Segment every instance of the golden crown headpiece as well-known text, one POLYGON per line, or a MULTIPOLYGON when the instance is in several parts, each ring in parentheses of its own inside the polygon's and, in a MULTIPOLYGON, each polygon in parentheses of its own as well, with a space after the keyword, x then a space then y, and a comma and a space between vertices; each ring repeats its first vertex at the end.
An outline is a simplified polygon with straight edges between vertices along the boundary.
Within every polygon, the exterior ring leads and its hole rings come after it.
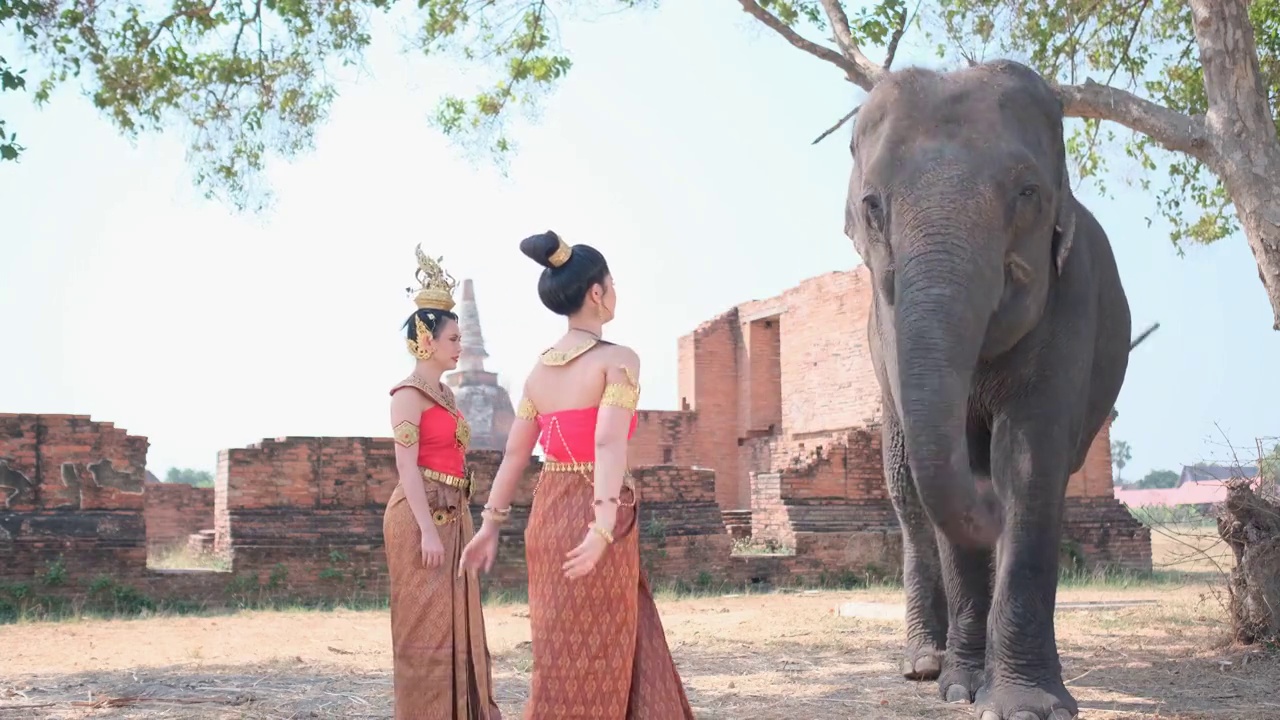
POLYGON ((442 256, 433 260, 425 255, 419 243, 415 251, 418 263, 418 268, 414 275, 420 286, 417 290, 406 288, 407 292, 413 295, 414 302, 419 309, 437 310, 448 312, 455 306, 453 291, 459 283, 441 267, 442 256))

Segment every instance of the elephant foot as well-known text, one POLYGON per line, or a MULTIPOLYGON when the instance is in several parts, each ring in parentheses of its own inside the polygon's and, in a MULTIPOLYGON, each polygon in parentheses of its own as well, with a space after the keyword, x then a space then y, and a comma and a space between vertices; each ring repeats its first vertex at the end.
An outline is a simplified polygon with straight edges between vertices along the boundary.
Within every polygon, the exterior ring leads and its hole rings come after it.
POLYGON ((1078 704, 1060 681, 1055 680, 1038 686, 1006 685, 1002 684, 981 688, 977 694, 975 711, 978 720, 1072 720, 1078 713, 1078 704))
POLYGON ((984 681, 984 672, 980 663, 962 662, 948 658, 946 665, 938 679, 939 690, 942 697, 947 703, 970 704, 984 681))
POLYGON ((901 665, 901 671, 906 680, 919 681, 926 681, 938 678, 943 664, 944 651, 929 644, 923 643, 910 643, 906 649, 901 665))

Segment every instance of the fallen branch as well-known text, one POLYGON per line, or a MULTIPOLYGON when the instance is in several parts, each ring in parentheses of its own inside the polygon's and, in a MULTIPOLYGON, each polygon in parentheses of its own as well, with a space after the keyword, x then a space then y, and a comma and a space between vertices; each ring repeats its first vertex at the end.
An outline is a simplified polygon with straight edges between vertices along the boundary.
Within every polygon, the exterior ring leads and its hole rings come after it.
POLYGON ((184 705, 205 704, 218 704, 237 705, 245 703, 249 698, 244 697, 200 698, 127 696, 105 698, 94 701, 74 701, 68 704, 74 707, 83 707, 97 709, 123 707, 147 703, 168 703, 184 705))

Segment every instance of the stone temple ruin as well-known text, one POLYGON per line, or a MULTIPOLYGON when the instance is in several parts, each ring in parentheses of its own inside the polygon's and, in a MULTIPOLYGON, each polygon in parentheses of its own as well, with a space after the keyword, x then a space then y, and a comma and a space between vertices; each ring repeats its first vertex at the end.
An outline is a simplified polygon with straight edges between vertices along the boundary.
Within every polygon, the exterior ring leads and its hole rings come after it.
MULTIPOLYGON (((813 277, 777 297, 740 304, 679 339, 679 411, 642 410, 629 455, 642 500, 639 528, 643 561, 653 581, 708 585, 840 583, 900 573, 900 536, 884 484, 880 454, 879 395, 866 345, 865 329, 871 289, 864 268, 813 277)), ((33 598, 95 595, 226 606, 275 596, 301 600, 341 600, 384 597, 386 586, 382 510, 397 482, 391 438, 284 437, 220 452, 214 489, 157 483, 146 472, 147 439, 84 416, 0 413, 0 614, 33 598), (177 543, 226 559, 224 571, 148 569, 148 552, 177 543)), ((1113 496, 1108 424, 1098 434, 1084 467, 1069 482, 1063 558, 1080 569, 1101 566, 1150 571, 1150 535, 1113 496)), ((472 282, 466 281, 459 310, 466 340, 459 368, 447 378, 475 430, 470 461, 480 487, 472 506, 477 519, 513 418, 511 399, 484 366, 485 353, 472 282)), ((487 587, 518 589, 524 585, 523 533, 539 463, 535 459, 516 499, 498 564, 486 579, 487 587)))

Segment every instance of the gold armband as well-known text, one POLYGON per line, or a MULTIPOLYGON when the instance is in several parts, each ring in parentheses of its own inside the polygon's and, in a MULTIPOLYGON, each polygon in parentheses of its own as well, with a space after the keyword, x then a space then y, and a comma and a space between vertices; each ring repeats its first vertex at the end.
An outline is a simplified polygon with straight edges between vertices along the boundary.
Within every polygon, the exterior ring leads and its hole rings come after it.
POLYGON ((619 383, 607 385, 600 403, 601 407, 608 406, 615 406, 630 410, 635 410, 638 404, 639 390, 633 386, 619 383))
POLYGON ((615 406, 634 411, 638 405, 639 391, 639 385, 631 369, 624 365, 621 368, 627 377, 628 383, 611 383, 606 385, 600 404, 601 407, 608 406, 615 406))
POLYGON ((537 412, 532 402, 527 398, 522 398, 516 412, 516 418, 524 420, 536 420, 537 412))
POLYGON ((419 426, 409 421, 403 421, 394 427, 393 431, 393 435, 395 442, 406 448, 411 447, 419 442, 419 426))

